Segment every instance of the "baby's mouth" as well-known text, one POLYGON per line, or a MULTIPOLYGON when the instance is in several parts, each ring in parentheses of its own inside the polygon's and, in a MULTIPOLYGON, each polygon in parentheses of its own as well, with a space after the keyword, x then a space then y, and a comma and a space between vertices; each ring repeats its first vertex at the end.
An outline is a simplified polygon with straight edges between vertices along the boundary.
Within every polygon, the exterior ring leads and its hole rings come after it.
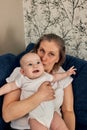
POLYGON ((38 70, 34 70, 33 73, 38 73, 40 71, 38 70))

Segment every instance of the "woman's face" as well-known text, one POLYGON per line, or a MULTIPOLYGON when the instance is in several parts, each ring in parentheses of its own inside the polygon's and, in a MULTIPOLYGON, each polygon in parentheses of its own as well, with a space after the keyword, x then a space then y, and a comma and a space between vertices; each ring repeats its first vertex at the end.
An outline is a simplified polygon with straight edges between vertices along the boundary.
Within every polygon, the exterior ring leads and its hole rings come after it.
POLYGON ((44 66, 45 71, 47 72, 51 72, 55 63, 57 63, 59 60, 59 50, 58 45, 54 42, 56 41, 49 41, 45 40, 41 42, 39 47, 37 51, 38 55, 39 55, 44 66))

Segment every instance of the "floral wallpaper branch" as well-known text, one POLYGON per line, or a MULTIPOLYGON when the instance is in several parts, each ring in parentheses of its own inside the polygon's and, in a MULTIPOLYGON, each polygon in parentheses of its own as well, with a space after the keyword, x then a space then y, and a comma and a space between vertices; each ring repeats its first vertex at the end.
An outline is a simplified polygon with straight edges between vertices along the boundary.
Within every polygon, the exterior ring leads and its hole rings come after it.
POLYGON ((55 33, 59 35, 64 38, 66 47, 66 53, 86 60, 87 60, 87 0, 23 0, 23 4, 24 20, 25 38, 25 42, 26 46, 31 42, 32 42, 36 43, 38 39, 42 34, 49 33, 55 33))

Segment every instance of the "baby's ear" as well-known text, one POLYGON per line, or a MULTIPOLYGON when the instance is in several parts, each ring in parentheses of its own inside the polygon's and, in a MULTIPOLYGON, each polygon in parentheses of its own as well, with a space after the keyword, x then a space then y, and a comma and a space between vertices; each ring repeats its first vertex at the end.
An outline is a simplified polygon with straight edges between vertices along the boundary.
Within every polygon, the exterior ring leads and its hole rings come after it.
POLYGON ((20 70, 20 71, 22 75, 24 75, 24 71, 21 67, 20 70))

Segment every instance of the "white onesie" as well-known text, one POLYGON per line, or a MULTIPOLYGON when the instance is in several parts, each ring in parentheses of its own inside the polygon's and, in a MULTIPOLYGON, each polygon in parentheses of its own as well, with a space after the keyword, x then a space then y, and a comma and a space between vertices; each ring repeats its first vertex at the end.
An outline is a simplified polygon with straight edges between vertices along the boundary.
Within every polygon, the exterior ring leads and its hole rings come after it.
MULTIPOLYGON (((21 90, 21 95, 20 100, 22 100, 30 96, 37 91, 41 84, 46 81, 51 81, 53 80, 53 76, 45 72, 44 71, 43 75, 38 78, 34 79, 30 79, 25 76, 21 75, 18 79, 17 77, 15 81, 16 83, 16 84, 20 89, 21 87, 22 92, 21 90)), ((44 125, 48 128, 49 128, 52 120, 53 119, 54 109, 53 101, 47 101, 49 102, 44 102, 42 103, 36 108, 30 112, 29 113, 29 118, 33 118, 35 119, 44 125)))

